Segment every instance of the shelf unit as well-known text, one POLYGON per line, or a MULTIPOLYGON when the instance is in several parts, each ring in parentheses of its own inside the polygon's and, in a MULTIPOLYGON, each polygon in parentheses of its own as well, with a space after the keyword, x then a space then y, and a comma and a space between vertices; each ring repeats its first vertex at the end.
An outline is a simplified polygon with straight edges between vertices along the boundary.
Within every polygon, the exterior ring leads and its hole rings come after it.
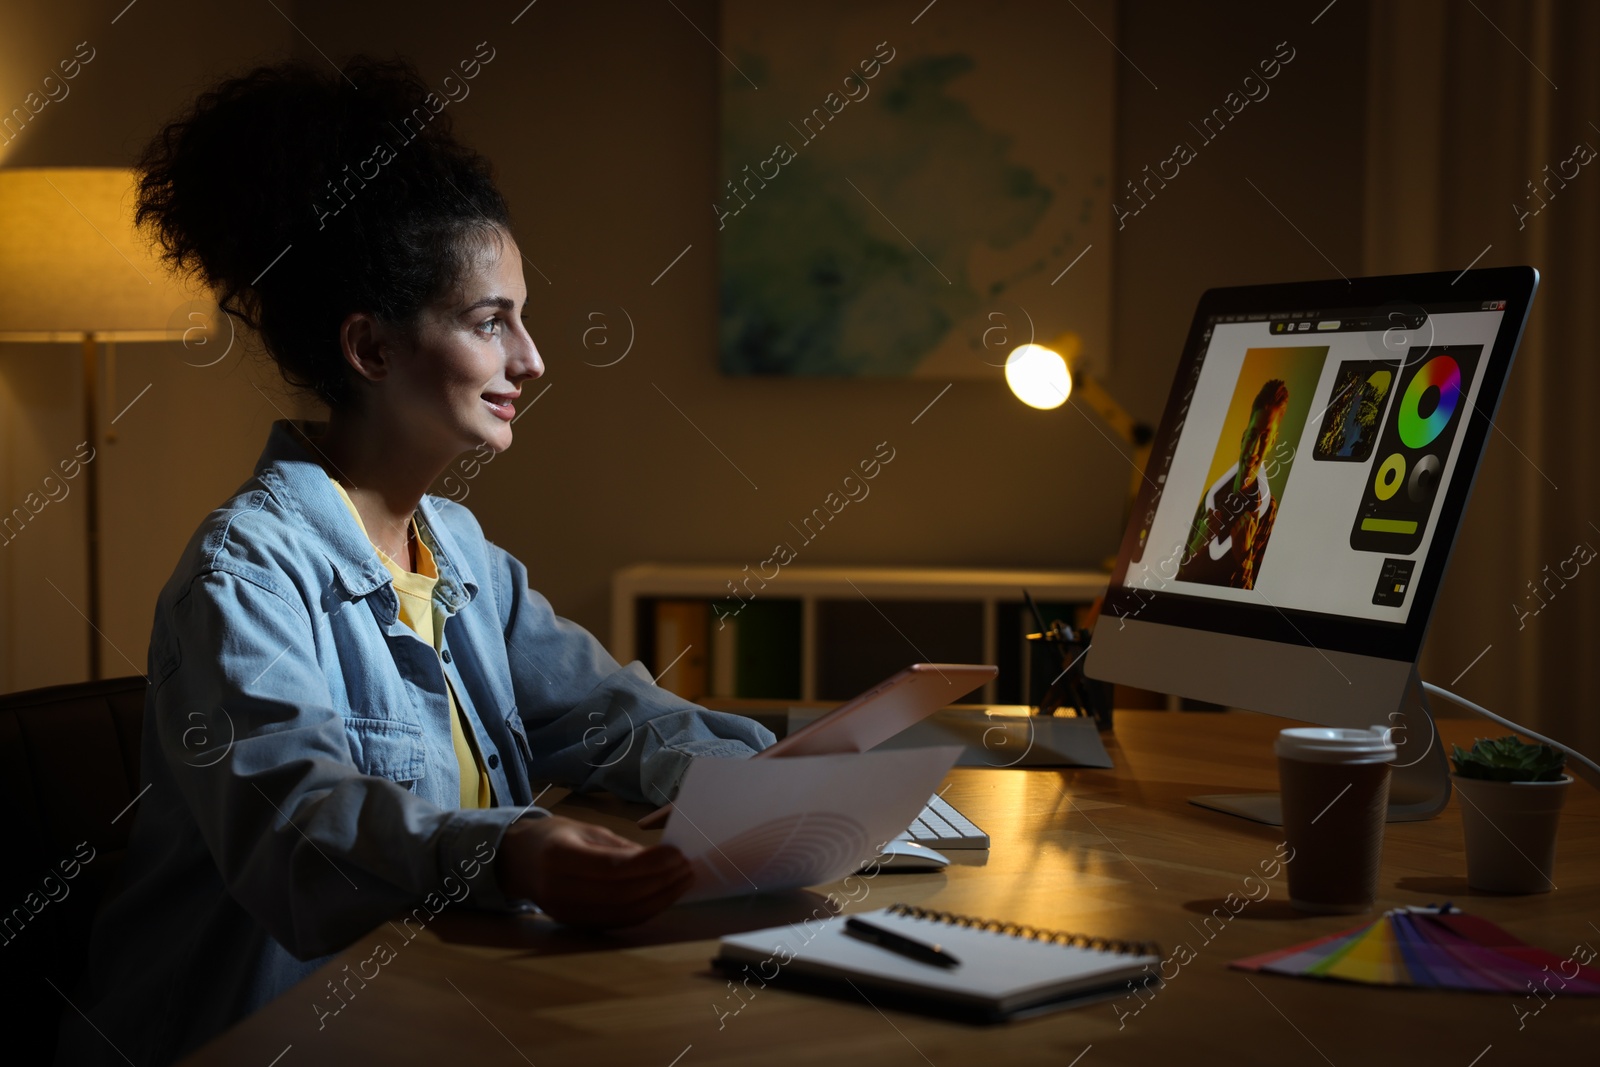
MULTIPOLYGON (((1024 588, 1041 604, 1088 606, 1104 592, 1108 576, 1103 572, 982 569, 804 566, 791 564, 761 586, 753 599, 798 601, 800 610, 800 700, 841 699, 835 694, 819 694, 819 672, 830 636, 824 618, 837 619, 846 608, 865 603, 894 626, 877 604, 919 602, 965 608, 981 629, 981 636, 968 635, 969 646, 981 654, 981 662, 997 663, 1014 652, 1000 649, 1001 616, 1018 610, 1024 588)), ((718 602, 727 611, 738 604, 732 586, 748 599, 743 582, 752 575, 744 566, 639 563, 618 570, 612 578, 611 651, 619 661, 650 660, 653 649, 641 649, 641 605, 660 599, 692 599, 718 602)), ((997 700, 998 679, 985 687, 982 700, 993 703, 997 700)), ((902 666, 920 658, 910 646, 906 648, 902 666)))

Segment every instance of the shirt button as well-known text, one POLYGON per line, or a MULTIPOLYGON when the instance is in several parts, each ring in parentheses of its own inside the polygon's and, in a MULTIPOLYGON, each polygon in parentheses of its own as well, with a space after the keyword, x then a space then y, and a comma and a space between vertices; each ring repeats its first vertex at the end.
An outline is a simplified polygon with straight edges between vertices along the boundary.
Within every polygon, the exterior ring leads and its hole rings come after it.
POLYGON ((451 654, 448 649, 444 649, 441 654, 441 657, 444 663, 449 664, 452 660, 451 654))
POLYGON ((498 768, 499 764, 498 754, 492 753, 487 757, 487 765, 492 770, 498 768))

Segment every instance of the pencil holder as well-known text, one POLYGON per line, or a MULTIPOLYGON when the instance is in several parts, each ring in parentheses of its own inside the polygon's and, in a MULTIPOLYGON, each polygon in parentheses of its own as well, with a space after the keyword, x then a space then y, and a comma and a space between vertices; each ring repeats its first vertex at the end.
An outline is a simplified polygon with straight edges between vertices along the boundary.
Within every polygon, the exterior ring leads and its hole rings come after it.
POLYGON ((1092 636, 1087 628, 1074 629, 1058 619, 1045 632, 1027 635, 1031 684, 1036 657, 1043 656, 1052 663, 1053 679, 1037 702, 1037 714, 1054 715, 1065 709, 1069 715, 1093 717, 1099 730, 1109 730, 1112 725, 1112 685, 1087 677, 1083 672, 1083 664, 1092 636))

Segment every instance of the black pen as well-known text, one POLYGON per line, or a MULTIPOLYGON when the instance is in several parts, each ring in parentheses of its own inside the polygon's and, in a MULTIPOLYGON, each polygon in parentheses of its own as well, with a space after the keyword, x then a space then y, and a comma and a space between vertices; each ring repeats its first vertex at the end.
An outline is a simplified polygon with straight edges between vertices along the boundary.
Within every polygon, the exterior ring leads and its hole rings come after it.
POLYGON ((947 968, 958 966, 960 961, 937 944, 926 944, 858 918, 852 917, 846 921, 845 933, 888 950, 923 963, 947 968))

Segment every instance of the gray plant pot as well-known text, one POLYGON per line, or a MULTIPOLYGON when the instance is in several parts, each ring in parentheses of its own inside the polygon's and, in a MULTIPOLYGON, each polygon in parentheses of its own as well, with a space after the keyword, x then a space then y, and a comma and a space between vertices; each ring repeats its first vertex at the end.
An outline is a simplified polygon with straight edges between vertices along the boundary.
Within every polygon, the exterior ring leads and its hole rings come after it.
POLYGON ((1460 799, 1470 888, 1516 894, 1550 892, 1555 886, 1551 878, 1560 810, 1573 779, 1569 775, 1555 782, 1495 782, 1452 775, 1452 782, 1460 799))

